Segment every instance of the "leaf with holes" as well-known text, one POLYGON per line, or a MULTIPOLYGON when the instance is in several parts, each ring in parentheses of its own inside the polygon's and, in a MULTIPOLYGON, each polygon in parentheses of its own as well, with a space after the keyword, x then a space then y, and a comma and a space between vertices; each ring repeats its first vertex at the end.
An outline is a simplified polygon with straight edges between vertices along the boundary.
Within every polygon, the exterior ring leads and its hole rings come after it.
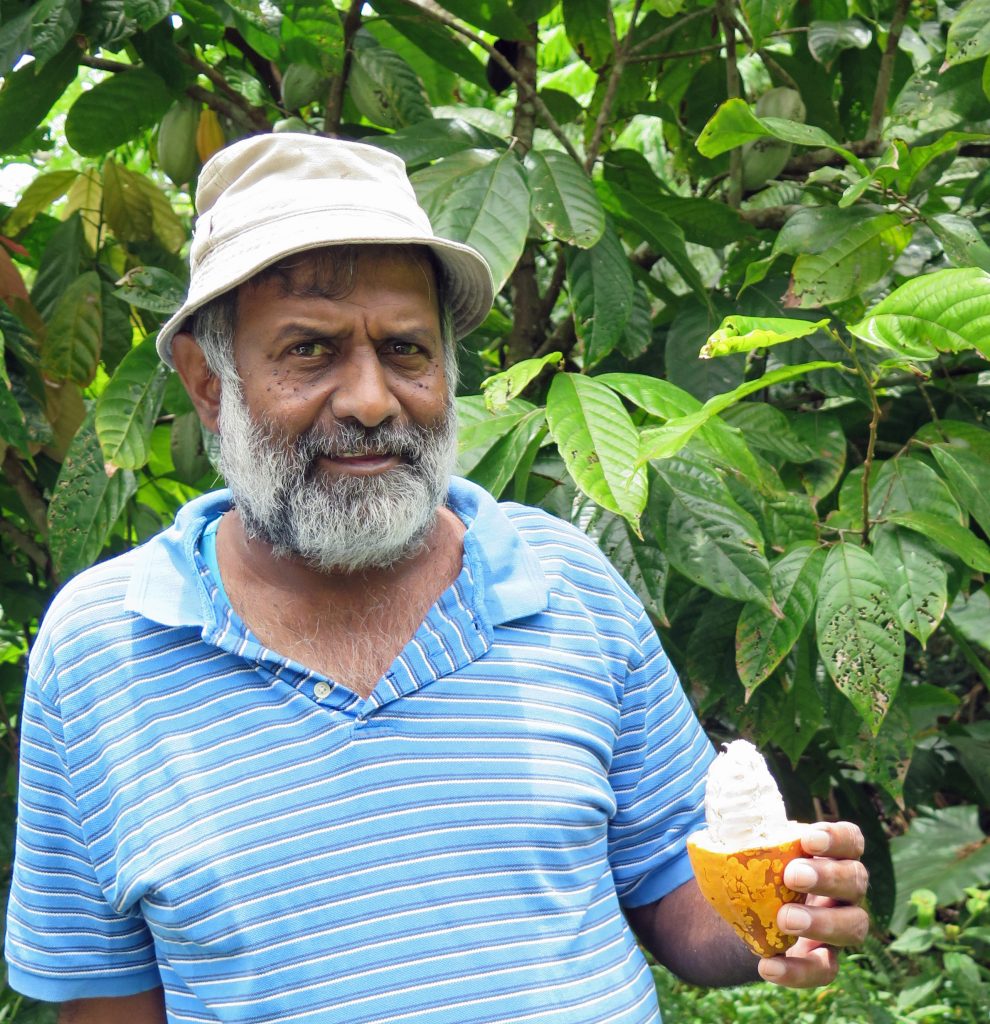
POLYGON ((949 24, 945 56, 945 65, 950 66, 980 59, 990 54, 990 0, 967 0, 954 14, 949 24))
POLYGON ((491 376, 482 381, 481 386, 487 408, 492 413, 502 412, 511 400, 515 398, 549 365, 562 369, 564 362, 563 355, 559 352, 553 352, 541 357, 524 360, 497 374, 491 376))
POLYGON ((135 478, 131 472, 106 466, 91 414, 73 439, 59 473, 48 511, 49 540, 56 575, 63 580, 94 562, 102 550, 128 499, 136 490, 135 478))
POLYGON ((942 621, 948 606, 948 573, 946 564, 927 542, 912 531, 885 526, 876 528, 874 534, 873 555, 890 583, 891 598, 904 629, 918 640, 924 647, 928 639, 942 621))
POLYGON ((636 465, 633 455, 639 445, 636 430, 629 415, 618 396, 610 389, 585 376, 560 372, 554 378, 547 397, 546 413, 550 431, 571 476, 581 491, 601 506, 624 517, 636 529, 647 498, 646 470, 636 465))
POLYGON ((767 679, 790 651, 800 636, 814 609, 818 585, 825 559, 825 550, 809 545, 802 545, 786 553, 773 564, 770 571, 773 595, 783 617, 777 617, 763 602, 749 602, 743 607, 736 629, 736 668, 747 693, 747 699, 759 685, 767 679))
POLYGON ((765 555, 762 534, 756 520, 736 502, 720 477, 705 463, 682 456, 655 464, 656 482, 653 489, 658 489, 658 514, 662 519, 662 532, 665 539, 664 550, 672 566, 689 579, 716 594, 742 602, 756 601, 769 608, 773 606, 770 572, 765 555))
POLYGON ((621 337, 632 310, 633 298, 633 280, 628 260, 618 236, 611 224, 607 224, 601 239, 588 250, 567 249, 567 280, 577 336, 585 345, 585 367, 591 367, 610 353, 621 337))
POLYGON ((962 268, 938 271, 909 280, 870 310, 866 317, 848 328, 853 335, 869 343, 891 349, 910 358, 933 359, 939 351, 958 352, 974 349, 990 358, 990 274, 978 268, 962 268))
POLYGON ((820 253, 799 255, 793 266, 791 282, 784 300, 784 306, 802 308, 816 307, 849 299, 877 281, 889 270, 897 256, 911 239, 912 229, 904 224, 897 214, 885 213, 854 225, 841 239, 820 253))
POLYGON ((524 159, 531 197, 531 208, 533 215, 552 237, 585 249, 590 248, 600 239, 605 229, 605 217, 600 201, 586 173, 568 154, 552 150, 543 151, 529 150, 524 159))
POLYGON ((81 385, 88 385, 94 377, 100 353, 102 328, 101 289, 99 278, 95 271, 89 271, 78 277, 68 287, 55 307, 41 350, 41 366, 46 375, 53 380, 70 380, 81 385))
POLYGON ((150 336, 126 355, 98 399, 95 410, 95 426, 106 461, 121 468, 136 469, 145 465, 149 457, 151 434, 162 400, 168 371, 158 357, 154 337, 150 336))
POLYGON ((508 151, 469 173, 455 178, 441 202, 438 212, 431 216, 434 233, 438 236, 464 242, 481 252, 492 270, 496 291, 500 290, 512 272, 524 248, 529 224, 529 194, 519 161, 515 153, 508 151))
POLYGON ((705 359, 767 347, 810 335, 828 326, 829 322, 827 318, 815 322, 788 318, 764 318, 733 315, 725 317, 717 330, 711 334, 700 351, 699 357, 705 359))
POLYGON ((855 545, 842 541, 835 545, 828 554, 819 584, 816 623, 819 653, 837 687, 849 700, 875 736, 879 730, 885 715, 897 692, 903 672, 905 648, 904 633, 889 596, 887 579, 871 554, 855 545))

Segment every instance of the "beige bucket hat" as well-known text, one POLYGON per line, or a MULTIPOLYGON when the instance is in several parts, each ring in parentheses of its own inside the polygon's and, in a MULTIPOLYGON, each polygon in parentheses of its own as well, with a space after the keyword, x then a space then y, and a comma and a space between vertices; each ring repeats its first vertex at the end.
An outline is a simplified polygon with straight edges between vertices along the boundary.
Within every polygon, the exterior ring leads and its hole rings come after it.
POLYGON ((240 141, 216 153, 202 168, 196 195, 197 222, 190 250, 190 285, 183 305, 158 332, 157 349, 162 360, 172 367, 171 341, 189 316, 211 300, 246 281, 263 268, 299 251, 335 244, 422 244, 430 247, 446 271, 448 299, 456 338, 464 337, 488 315, 494 296, 493 276, 484 258, 468 245, 435 236, 428 218, 418 203, 401 158, 373 146, 295 133, 257 135, 240 141))

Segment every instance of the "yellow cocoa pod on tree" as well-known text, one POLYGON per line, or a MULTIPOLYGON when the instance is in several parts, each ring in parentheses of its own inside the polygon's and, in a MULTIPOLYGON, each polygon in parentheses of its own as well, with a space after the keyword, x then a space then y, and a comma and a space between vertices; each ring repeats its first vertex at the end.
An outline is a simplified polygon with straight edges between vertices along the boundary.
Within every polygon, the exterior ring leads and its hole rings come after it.
POLYGON ((211 156, 225 145, 226 140, 221 126, 215 112, 209 108, 205 108, 200 115, 195 139, 197 152, 201 161, 205 162, 211 156))
POLYGON ((197 163, 196 137, 199 118, 199 104, 189 98, 182 98, 172 105, 163 118, 159 127, 157 142, 157 156, 159 166, 175 185, 181 185, 189 181, 196 169, 197 163))

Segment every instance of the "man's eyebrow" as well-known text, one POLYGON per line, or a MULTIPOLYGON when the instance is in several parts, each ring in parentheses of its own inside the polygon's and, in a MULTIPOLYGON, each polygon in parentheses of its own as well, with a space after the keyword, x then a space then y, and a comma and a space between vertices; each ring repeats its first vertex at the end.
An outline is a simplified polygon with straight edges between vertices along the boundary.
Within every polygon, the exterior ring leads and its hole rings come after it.
POLYGON ((332 340, 345 336, 346 332, 342 330, 336 330, 296 321, 289 321, 281 326, 276 332, 272 340, 277 343, 287 340, 332 340))

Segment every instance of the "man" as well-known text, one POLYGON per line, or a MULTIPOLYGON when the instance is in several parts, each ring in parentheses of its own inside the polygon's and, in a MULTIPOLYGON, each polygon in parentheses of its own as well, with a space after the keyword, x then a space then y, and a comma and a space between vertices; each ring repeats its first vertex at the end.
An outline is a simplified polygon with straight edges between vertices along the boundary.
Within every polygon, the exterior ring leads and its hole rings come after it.
POLYGON ((202 170, 188 301, 159 334, 160 354, 177 369, 205 426, 219 433, 223 471, 231 490, 191 501, 164 535, 71 581, 54 602, 34 647, 23 721, 21 807, 7 946, 11 984, 32 996, 66 1003, 64 1019, 77 1022, 258 1021, 656 1022, 652 979, 632 931, 670 969, 701 985, 769 978, 793 986, 824 984, 835 975, 834 947, 858 942, 866 931, 861 833, 849 823, 817 826, 785 877, 809 899, 780 911, 783 930, 803 936, 789 955, 758 963, 700 897, 684 853, 685 836, 700 825, 704 772, 713 755, 640 604, 586 536, 538 510, 498 505, 476 486, 449 478, 454 452, 454 342, 484 318, 493 298, 490 273, 473 249, 434 237, 397 159, 366 146, 287 134, 248 139, 224 151, 202 170))

